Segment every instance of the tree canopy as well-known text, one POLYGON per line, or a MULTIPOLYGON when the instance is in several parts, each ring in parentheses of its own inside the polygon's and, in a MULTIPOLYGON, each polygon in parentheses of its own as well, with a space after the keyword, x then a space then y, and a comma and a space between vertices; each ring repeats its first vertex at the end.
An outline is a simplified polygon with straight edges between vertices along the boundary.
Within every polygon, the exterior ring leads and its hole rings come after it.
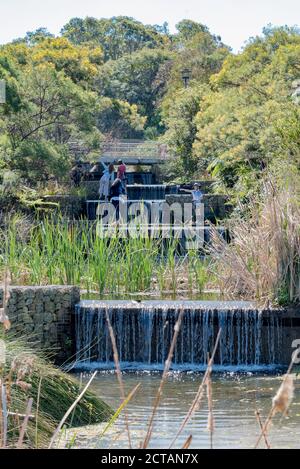
POLYGON ((300 31, 296 28, 266 26, 261 36, 250 38, 241 53, 234 54, 218 35, 212 34, 206 25, 185 19, 178 23, 176 34, 171 34, 167 25, 145 25, 132 18, 120 16, 108 19, 72 18, 62 29, 60 37, 56 37, 43 27, 0 47, 0 79, 5 79, 7 100, 0 108, 0 172, 11 170, 20 175, 31 185, 50 178, 62 179, 73 162, 68 143, 75 140, 83 141, 92 152, 107 138, 134 138, 157 139, 170 145, 170 176, 177 180, 193 177, 214 179, 216 188, 234 197, 245 196, 255 189, 256 182, 269 168, 275 168, 279 161, 288 161, 299 167, 299 146, 300 140, 299 107, 292 97, 295 90, 294 84, 300 77, 300 31), (182 78, 183 68, 190 75, 186 88, 182 78))
POLYGON ((120 16, 107 19, 98 19, 90 17, 84 19, 76 18, 71 19, 62 29, 61 34, 75 44, 91 43, 95 45, 99 45, 104 51, 105 60, 116 60, 126 54, 130 54, 145 47, 152 48, 160 47, 166 43, 167 35, 160 33, 157 27, 144 25, 132 18, 124 16, 120 16))

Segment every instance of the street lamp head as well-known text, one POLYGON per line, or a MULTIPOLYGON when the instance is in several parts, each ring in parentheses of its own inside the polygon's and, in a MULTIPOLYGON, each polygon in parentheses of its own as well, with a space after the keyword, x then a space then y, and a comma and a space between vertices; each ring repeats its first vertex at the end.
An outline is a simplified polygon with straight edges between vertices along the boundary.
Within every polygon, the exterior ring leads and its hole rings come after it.
POLYGON ((191 70, 190 70, 186 68, 185 68, 181 71, 182 79, 183 81, 186 88, 187 88, 188 84, 190 80, 191 70))

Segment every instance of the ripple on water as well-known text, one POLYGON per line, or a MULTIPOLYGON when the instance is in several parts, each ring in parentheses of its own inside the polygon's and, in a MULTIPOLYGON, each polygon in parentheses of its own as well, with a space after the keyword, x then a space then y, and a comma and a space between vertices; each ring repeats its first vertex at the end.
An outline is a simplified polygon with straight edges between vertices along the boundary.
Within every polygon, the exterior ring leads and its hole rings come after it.
MULTIPOLYGON (((259 432, 255 414, 256 407, 260 410, 262 418, 266 417, 270 409, 271 401, 280 384, 280 378, 276 376, 246 375, 236 375, 228 374, 213 376, 213 400, 215 421, 214 448, 253 448, 259 432)), ((195 396, 203 375, 199 374, 177 372, 169 376, 164 388, 163 397, 158 411, 156 415, 153 434, 149 447, 154 448, 167 448, 170 444, 176 431, 182 422, 195 396)), ((148 422, 161 377, 161 373, 125 373, 123 377, 127 394, 140 382, 142 386, 127 407, 132 439, 134 447, 138 447, 145 436, 148 422)), ((87 448, 128 448, 128 442, 124 422, 124 415, 121 415, 117 422, 104 437, 98 439, 103 430, 103 425, 83 428, 69 431, 68 435, 76 433, 76 447, 87 448)), ((276 417, 270 433, 270 441, 273 448, 300 448, 300 433, 299 392, 296 385, 296 396, 288 418, 282 421, 280 416, 276 417)), ((210 439, 207 430, 207 404, 204 398, 203 404, 186 427, 176 446, 180 448, 189 435, 193 436, 191 448, 210 448, 210 439)), ((118 385, 115 373, 99 373, 93 385, 93 390, 116 409, 120 402, 118 385)))

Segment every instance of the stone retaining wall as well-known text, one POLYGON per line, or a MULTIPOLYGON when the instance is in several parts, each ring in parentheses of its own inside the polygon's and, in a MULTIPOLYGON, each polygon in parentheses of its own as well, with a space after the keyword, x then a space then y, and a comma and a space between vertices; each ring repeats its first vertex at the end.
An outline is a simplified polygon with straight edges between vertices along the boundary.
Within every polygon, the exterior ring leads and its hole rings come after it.
POLYGON ((85 205, 85 197, 76 196, 68 195, 53 195, 51 196, 44 196, 42 199, 44 203, 50 204, 54 204, 54 209, 56 205, 56 210, 64 216, 73 219, 78 219, 84 215, 85 205))
MULTIPOLYGON (((11 295, 8 305, 8 312, 9 318, 12 324, 12 332, 14 336, 23 338, 32 345, 44 349, 52 355, 57 362, 62 362, 67 359, 72 355, 73 345, 73 328, 72 319, 75 306, 80 300, 80 292, 77 287, 69 286, 54 286, 22 287, 17 286, 10 289, 11 295)), ((3 291, 0 290, 0 303, 2 303, 3 291)))
MULTIPOLYGON (((233 208, 228 202, 228 197, 221 195, 208 194, 203 196, 204 211, 204 215, 206 220, 213 222, 224 219, 229 216, 232 212, 233 208)), ((178 203, 183 206, 188 203, 192 203, 192 195, 188 194, 171 194, 166 196, 166 202, 170 205, 178 203)))

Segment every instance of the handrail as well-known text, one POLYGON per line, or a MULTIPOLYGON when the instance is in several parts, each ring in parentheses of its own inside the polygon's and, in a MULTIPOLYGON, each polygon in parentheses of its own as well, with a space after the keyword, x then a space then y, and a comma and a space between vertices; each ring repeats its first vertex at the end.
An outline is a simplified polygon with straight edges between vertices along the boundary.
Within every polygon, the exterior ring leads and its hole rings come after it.
MULTIPOLYGON (((166 144, 155 141, 131 141, 117 140, 115 141, 107 141, 101 144, 99 148, 100 157, 113 158, 119 158, 158 159, 163 160, 167 158, 168 154, 168 147, 166 144)), ((79 141, 69 141, 69 148, 76 152, 89 152, 87 145, 83 141, 77 140, 79 141)))

